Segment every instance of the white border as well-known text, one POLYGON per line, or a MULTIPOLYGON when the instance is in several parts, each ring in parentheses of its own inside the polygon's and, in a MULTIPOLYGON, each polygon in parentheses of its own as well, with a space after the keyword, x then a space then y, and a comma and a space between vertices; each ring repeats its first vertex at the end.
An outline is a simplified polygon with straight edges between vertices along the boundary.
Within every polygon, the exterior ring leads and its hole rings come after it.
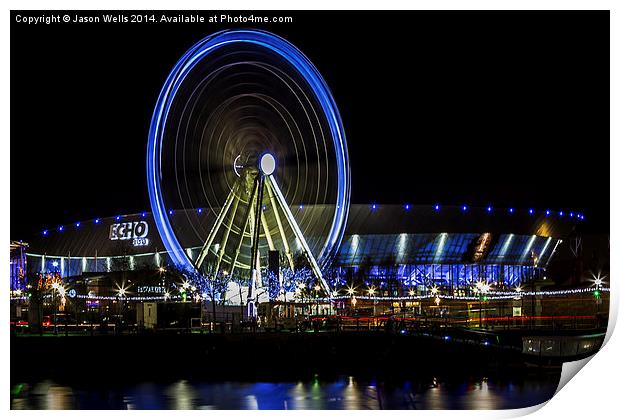
MULTIPOLYGON (((210 2, 178 0, 174 2, 118 0, 103 2, 57 1, 52 4, 41 0, 19 2, 12 0, 3 3, 8 6, 2 25, 1 57, 6 58, 2 67, 3 82, 0 95, 4 99, 0 116, 3 138, 1 143, 0 168, 3 176, 0 185, 0 197, 9 198, 9 176, 11 169, 16 172, 21 170, 17 162, 9 162, 9 145, 10 79, 8 62, 10 33, 9 28, 9 9, 112 9, 140 10, 193 9, 228 10, 347 9, 353 6, 358 9, 480 10, 484 9, 499 10, 611 10, 610 20, 612 28, 611 37, 611 138, 617 139, 611 147, 611 186, 616 185, 619 179, 618 158, 617 102, 618 94, 617 76, 618 72, 618 26, 619 22, 617 2, 609 1, 483 1, 398 1, 384 0, 380 2, 361 0, 350 5, 334 0, 319 0, 299 2, 265 0, 260 2, 230 0, 226 1, 219 0, 210 2)), ((536 412, 533 416, 539 418, 589 418, 596 419, 611 418, 617 415, 616 402, 617 398, 616 383, 619 371, 617 357, 619 351, 618 338, 607 336, 608 341, 602 351, 594 357, 576 379, 570 381, 543 409, 536 412)), ((424 417, 443 418, 488 418, 509 417, 523 415, 535 410, 531 409, 484 412, 476 411, 424 411, 424 417)), ((242 416, 253 417, 276 418, 280 416, 313 417, 318 413, 310 412, 244 412, 242 416)), ((0 228, 5 245, 9 243, 9 206, 3 206, 0 228)), ((8 339, 2 349, 2 371, 7 393, 9 387, 8 362, 8 339)), ((80 411, 36 413, 40 416, 64 418, 74 418, 84 416, 80 411)), ((610 331, 617 322, 618 294, 612 290, 611 298, 610 331)), ((364 411, 342 411, 337 416, 352 417, 370 417, 384 415, 383 413, 364 411)), ((123 416, 145 415, 163 418, 176 413, 146 412, 122 413, 123 416)), ((611 209, 614 216, 618 214, 618 194, 611 195, 611 209)), ((618 235, 618 224, 612 215, 611 222, 611 235, 618 235)), ((410 418, 412 412, 390 412, 390 416, 410 418)), ((17 417, 29 417, 34 413, 12 411, 9 415, 17 417)), ((3 337, 8 337, 8 322, 2 322, 0 330, 3 337)), ((9 314, 8 299, 0 299, 3 313, 9 314)), ((620 261, 617 248, 611 248, 611 261, 620 261)), ((103 417, 113 414, 105 412, 91 412, 88 416, 103 417)), ((615 279, 618 272, 617 265, 612 265, 610 278, 615 279)), ((10 407, 6 392, 1 402, 6 410, 10 407)), ((230 413, 221 411, 208 415, 222 418, 230 413)), ((190 412, 183 415, 204 417, 205 413, 190 412)), ((8 245, 3 249, 4 261, 8 262, 8 245)))

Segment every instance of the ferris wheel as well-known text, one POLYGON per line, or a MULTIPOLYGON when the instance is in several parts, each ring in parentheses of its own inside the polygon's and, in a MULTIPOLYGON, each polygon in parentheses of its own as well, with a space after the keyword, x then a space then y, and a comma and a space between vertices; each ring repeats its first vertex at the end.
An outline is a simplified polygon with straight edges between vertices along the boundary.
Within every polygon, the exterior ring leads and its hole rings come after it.
POLYGON ((284 263, 293 271, 300 258, 309 266, 323 291, 330 297, 330 287, 322 273, 337 252, 344 233, 350 202, 350 173, 345 133, 336 104, 324 80, 309 59, 288 41, 271 33, 258 30, 229 30, 212 34, 192 46, 178 61, 167 78, 157 101, 149 129, 147 156, 147 183, 154 220, 170 258, 175 265, 204 273, 224 272, 247 276, 250 281, 248 304, 253 302, 265 256, 278 251, 284 263))

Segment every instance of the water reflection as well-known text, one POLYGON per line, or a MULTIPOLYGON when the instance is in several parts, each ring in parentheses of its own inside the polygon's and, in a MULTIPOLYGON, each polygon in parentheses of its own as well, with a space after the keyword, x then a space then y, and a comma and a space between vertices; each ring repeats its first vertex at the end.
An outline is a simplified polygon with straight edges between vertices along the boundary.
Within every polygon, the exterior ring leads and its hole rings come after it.
POLYGON ((547 377, 527 377, 511 380, 499 380, 486 377, 453 379, 431 378, 427 379, 388 381, 371 379, 367 380, 349 376, 325 379, 315 376, 308 381, 286 382, 195 382, 183 380, 163 384, 150 382, 113 388, 60 384, 48 380, 31 384, 21 383, 11 388, 11 409, 18 409, 214 409, 289 409, 293 410, 314 409, 502 409, 526 407, 546 401, 553 395, 559 378, 552 375, 547 377))

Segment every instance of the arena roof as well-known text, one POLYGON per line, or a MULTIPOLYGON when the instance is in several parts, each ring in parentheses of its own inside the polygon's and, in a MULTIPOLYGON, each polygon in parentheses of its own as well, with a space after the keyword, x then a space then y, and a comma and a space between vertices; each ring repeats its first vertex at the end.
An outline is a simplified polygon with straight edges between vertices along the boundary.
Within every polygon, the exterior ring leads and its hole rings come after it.
MULTIPOLYGON (((456 240, 458 233, 461 241, 470 236, 470 242, 483 233, 492 234, 495 244, 507 239, 511 233, 520 237, 536 236, 543 247, 546 238, 562 239, 568 236, 582 216, 576 214, 544 211, 482 208, 471 208, 452 206, 428 206, 367 204, 351 206, 341 252, 351 247, 351 238, 355 235, 362 237, 374 236, 394 242, 399 234, 414 235, 420 242, 419 246, 413 245, 407 253, 413 253, 414 248, 419 252, 427 243, 441 241, 440 233, 448 234, 448 238, 456 240)), ((145 213, 121 215, 68 224, 44 231, 29 241, 29 253, 42 255, 72 257, 98 257, 145 254, 165 251, 151 214, 145 213), (148 243, 112 239, 114 226, 132 221, 132 229, 137 226, 136 222, 146 222, 148 243)), ((174 211, 169 217, 182 244, 188 248, 201 247, 216 216, 215 211, 197 210, 174 211)), ((314 223, 318 220, 328 220, 333 209, 324 205, 298 206, 295 217, 300 219, 300 225, 317 226, 313 229, 324 229, 326 224, 314 223)), ((448 241, 445 248, 459 250, 467 244, 455 245, 448 241)), ((322 232, 318 231, 308 237, 320 237, 322 232)))

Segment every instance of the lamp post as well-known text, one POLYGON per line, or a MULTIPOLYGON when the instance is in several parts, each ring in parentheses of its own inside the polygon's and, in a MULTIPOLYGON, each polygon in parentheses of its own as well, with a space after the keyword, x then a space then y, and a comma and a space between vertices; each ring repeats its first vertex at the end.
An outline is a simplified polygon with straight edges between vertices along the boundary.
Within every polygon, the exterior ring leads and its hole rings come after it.
POLYGON ((317 311, 317 317, 319 314, 319 295, 320 287, 318 284, 314 286, 316 302, 317 302, 317 307, 316 305, 317 311))
POLYGON ((482 330, 482 312, 483 296, 483 292, 485 288, 485 286, 481 281, 477 281, 479 282, 476 282, 476 292, 478 296, 479 300, 479 323, 478 327, 482 330))
POLYGON ((121 324, 124 314, 124 299, 126 295, 126 287, 122 286, 118 288, 117 296, 119 299, 119 317, 117 322, 115 322, 115 331, 118 335, 121 331, 121 324))
POLYGON ((607 276, 601 276, 601 272, 596 276, 594 276, 593 283, 594 281, 595 289, 593 295, 595 299, 595 326, 596 328, 600 327, 599 322, 600 306, 602 302, 601 293, 600 289, 603 285, 603 281, 607 276))
MULTIPOLYGON (((413 303, 413 296, 415 295, 415 291, 412 289, 410 289, 408 293, 408 294, 411 298, 411 305, 412 313, 414 308, 413 303)), ((406 308, 404 312, 403 310, 403 318, 405 317, 406 313, 406 308)))
POLYGON ((490 290, 490 285, 486 283, 481 283, 483 282, 479 281, 476 283, 476 287, 478 291, 479 297, 479 328, 483 328, 482 319, 482 311, 483 301, 486 300, 486 295, 490 290))
POLYGON ((52 282, 52 301, 53 319, 54 327, 53 331, 54 335, 57 335, 57 318, 56 314, 57 310, 56 305, 56 291, 58 287, 58 283, 54 282, 53 284, 52 282))
POLYGON ((376 316, 376 302, 374 298, 375 291, 374 287, 370 287, 368 290, 368 294, 371 299, 372 299, 373 309, 373 317, 376 316))
POLYGON ((349 298, 353 307, 354 310, 356 300, 354 296, 355 290, 353 287, 349 286, 347 290, 347 294, 349 295, 349 298))

